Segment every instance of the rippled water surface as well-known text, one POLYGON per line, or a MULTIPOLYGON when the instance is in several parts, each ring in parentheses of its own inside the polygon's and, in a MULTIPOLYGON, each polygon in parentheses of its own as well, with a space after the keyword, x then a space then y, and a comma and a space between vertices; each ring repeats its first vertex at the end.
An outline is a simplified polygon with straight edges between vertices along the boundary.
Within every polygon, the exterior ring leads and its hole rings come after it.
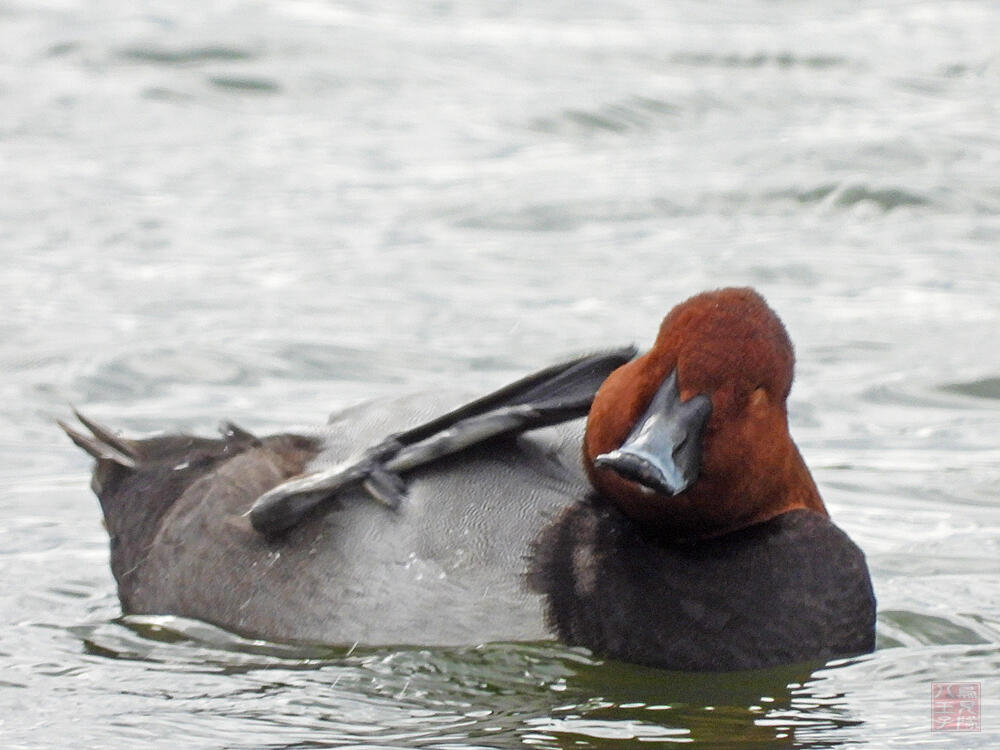
POLYGON ((0 300, 0 579, 0 745, 7 747, 625 747, 643 741, 707 747, 996 747, 1000 741, 1000 256, 1000 9, 993 0, 562 2, 371 3, 300 0, 214 3, 16 0, 0 5, 0 300), (211 430, 224 417, 260 431, 311 421, 364 397, 453 385, 489 388, 565 354, 633 341, 646 346, 668 307, 699 290, 729 284, 756 285, 783 317, 797 345, 798 373, 791 401, 793 431, 836 519, 868 554, 880 603, 880 650, 850 662, 727 676, 671 674, 610 663, 552 644, 492 644, 464 649, 316 649, 246 641, 202 624, 163 618, 121 619, 87 461, 53 426, 72 403, 125 430, 211 430), (932 731, 933 681, 981 682, 984 703, 979 734, 932 731))

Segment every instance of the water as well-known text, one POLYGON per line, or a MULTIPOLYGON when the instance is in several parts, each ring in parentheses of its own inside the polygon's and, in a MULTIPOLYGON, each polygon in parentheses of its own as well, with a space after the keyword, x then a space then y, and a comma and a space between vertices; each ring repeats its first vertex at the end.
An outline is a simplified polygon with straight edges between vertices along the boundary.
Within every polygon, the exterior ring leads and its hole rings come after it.
POLYGON ((299 0, 212 3, 34 0, 0 7, 0 246, 3 252, 0 381, 0 744, 9 748, 66 746, 135 747, 623 747, 640 740, 708 747, 995 747, 1000 739, 1000 509, 1000 351, 995 344, 1000 308, 1000 13, 993 0, 944 2, 607 2, 380 4, 299 0), (120 620, 97 505, 87 488, 89 463, 52 425, 73 404, 126 430, 210 430, 224 417, 261 432, 308 421, 365 397, 445 386, 492 387, 565 354, 633 341, 646 346, 668 307, 697 291, 729 284, 755 285, 786 320, 800 358, 791 406, 794 433, 836 519, 868 553, 880 604, 878 652, 846 663, 737 676, 678 675, 607 663, 553 644, 490 645, 465 649, 311 649, 245 641, 198 623, 159 618, 120 620), (931 731, 932 681, 982 682, 984 726, 979 734, 931 731))

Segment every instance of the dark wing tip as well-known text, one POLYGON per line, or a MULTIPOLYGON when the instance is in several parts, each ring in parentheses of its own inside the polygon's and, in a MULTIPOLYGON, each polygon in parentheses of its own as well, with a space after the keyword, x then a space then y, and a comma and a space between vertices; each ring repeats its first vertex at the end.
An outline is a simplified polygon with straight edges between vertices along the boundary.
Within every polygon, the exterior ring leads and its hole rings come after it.
POLYGON ((220 423, 219 428, 219 432, 227 443, 233 443, 240 446, 253 447, 258 447, 263 444, 262 440, 254 434, 231 421, 227 420, 220 423))

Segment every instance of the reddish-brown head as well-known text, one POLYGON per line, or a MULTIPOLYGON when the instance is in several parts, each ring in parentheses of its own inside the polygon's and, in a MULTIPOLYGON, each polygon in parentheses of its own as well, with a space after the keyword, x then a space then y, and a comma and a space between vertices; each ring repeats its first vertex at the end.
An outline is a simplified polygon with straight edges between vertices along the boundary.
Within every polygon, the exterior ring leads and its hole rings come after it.
POLYGON ((764 521, 794 508, 807 508, 826 513, 813 481, 788 432, 786 403, 793 377, 794 351, 782 322, 754 290, 732 288, 702 293, 676 306, 665 318, 651 351, 613 372, 596 395, 588 420, 584 446, 585 465, 594 488, 654 533, 677 539, 693 539, 715 536, 764 521), (651 436, 665 425, 670 437, 665 443, 651 436), (654 465, 667 467, 664 474, 655 469, 632 454, 649 457, 654 465), (673 454, 660 456, 662 463, 651 451, 673 454))

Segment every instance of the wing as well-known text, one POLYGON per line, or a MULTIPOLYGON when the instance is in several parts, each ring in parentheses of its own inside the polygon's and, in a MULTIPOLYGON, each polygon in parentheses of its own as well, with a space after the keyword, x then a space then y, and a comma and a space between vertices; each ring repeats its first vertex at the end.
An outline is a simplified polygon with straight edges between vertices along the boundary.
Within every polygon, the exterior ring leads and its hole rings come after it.
POLYGON ((415 427, 392 436, 366 451, 359 460, 292 478, 259 497, 248 513, 251 525, 263 534, 277 534, 295 526, 307 515, 342 488, 361 482, 370 495, 394 509, 405 496, 405 483, 400 475, 501 435, 515 434, 585 416, 599 387, 611 372, 637 355, 634 346, 582 356, 544 369, 415 427))

